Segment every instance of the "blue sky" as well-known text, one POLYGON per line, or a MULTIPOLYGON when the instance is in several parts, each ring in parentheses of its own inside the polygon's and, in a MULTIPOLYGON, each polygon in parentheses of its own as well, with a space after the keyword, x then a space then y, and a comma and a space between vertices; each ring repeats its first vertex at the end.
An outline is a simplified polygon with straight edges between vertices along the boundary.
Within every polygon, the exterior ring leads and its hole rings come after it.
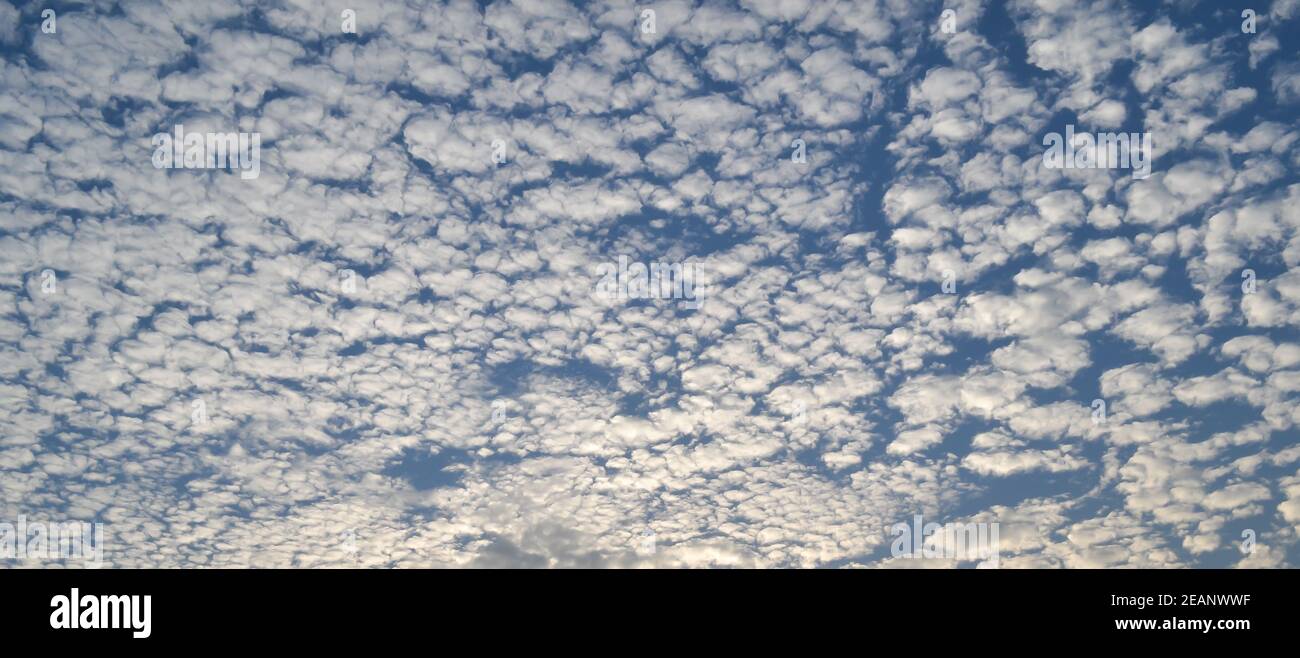
POLYGON ((998 523, 1000 568, 1292 567, 1300 554, 1300 179, 1298 0, 1229 7, 1214 2, 745 2, 161 3, 11 4, 0 6, 0 517, 104 522, 111 566, 572 567, 972 567, 974 556, 921 559, 891 555, 888 528, 897 522, 998 523), (1153 146, 1148 178, 1126 169, 1045 167, 1044 136, 1072 131, 1145 135, 1153 146), (185 132, 258 135, 259 171, 154 166, 154 135, 185 132), (599 273, 620 260, 690 270, 695 298, 605 295, 599 273))

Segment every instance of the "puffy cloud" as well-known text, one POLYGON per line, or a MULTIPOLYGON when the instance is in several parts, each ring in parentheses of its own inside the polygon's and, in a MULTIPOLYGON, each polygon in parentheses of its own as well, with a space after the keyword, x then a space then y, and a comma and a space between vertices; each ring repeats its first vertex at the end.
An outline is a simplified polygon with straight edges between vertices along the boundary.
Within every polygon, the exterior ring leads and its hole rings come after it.
MULTIPOLYGON (((59 515, 108 523, 113 566, 760 567, 843 565, 950 567, 970 561, 883 558, 884 528, 920 513, 1002 525, 1002 567, 1282 566, 1295 562, 1298 365, 1300 230, 1294 63, 1264 34, 1235 50, 1210 39, 1181 15, 1145 21, 1119 3, 1013 2, 1007 28, 964 3, 959 34, 942 34, 924 9, 897 2, 656 2, 654 32, 630 3, 523 2, 358 5, 356 35, 340 33, 336 15, 299 2, 250 13, 235 3, 178 2, 106 12, 67 8, 54 35, 33 31, 27 14, 0 0, 1 43, 8 49, 0 102, 0 517, 59 515), (1150 131, 1159 157, 1146 181, 1115 170, 1046 170, 1039 139, 1070 115, 1093 129, 1150 131), (261 172, 153 167, 151 137, 178 124, 195 133, 257 132, 261 172), (1261 529, 1258 551, 1242 559, 1224 555, 1241 521, 1261 529), (1025 53, 999 48, 1009 28, 1024 36, 1025 53)), ((1293 3, 1275 3, 1270 20, 1285 20, 1293 3)))

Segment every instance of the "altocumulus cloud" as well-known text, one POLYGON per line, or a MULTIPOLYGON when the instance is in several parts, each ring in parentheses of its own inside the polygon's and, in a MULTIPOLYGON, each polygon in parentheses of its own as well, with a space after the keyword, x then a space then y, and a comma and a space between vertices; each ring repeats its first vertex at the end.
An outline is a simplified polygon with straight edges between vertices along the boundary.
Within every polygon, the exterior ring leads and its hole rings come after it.
MULTIPOLYGON (((1300 525, 1300 69, 1297 0, 1261 1, 1249 17, 1212 3, 1135 7, 1116 1, 559 2, 95 2, 50 13, 0 3, 0 518, 104 522, 109 566, 891 567, 888 527, 913 519, 1000 524, 1001 567, 1294 566, 1300 525), (1149 177, 1110 167, 1044 167, 1044 135, 1071 132, 1149 134, 1153 148, 1149 177), (155 167, 155 134, 179 134, 244 136, 229 158, 180 138, 168 167, 155 167), (602 265, 621 263, 617 296, 599 293, 602 265)), ((963 556, 900 566, 970 566, 963 556)))

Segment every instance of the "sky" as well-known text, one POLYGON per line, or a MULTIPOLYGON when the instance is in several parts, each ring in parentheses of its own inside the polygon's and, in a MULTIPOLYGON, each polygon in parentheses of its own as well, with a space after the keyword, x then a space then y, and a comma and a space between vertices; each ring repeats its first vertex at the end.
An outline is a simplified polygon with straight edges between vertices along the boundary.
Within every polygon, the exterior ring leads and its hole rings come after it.
MULTIPOLYGON (((936 568, 987 566, 979 555, 901 555, 891 548, 895 523, 997 525, 999 568, 1292 567, 1300 557, 1300 0, 1247 3, 1030 0, 923 2, 909 0, 567 3, 556 0, 433 3, 209 0, 13 4, 0 2, 0 520, 102 522, 110 567, 549 567, 936 568), (1148 167, 1053 167, 1047 145, 1065 132, 1122 134, 1150 147, 1148 167), (211 168, 158 145, 180 125, 184 133, 256 136, 244 158, 211 168), (648 296, 635 280, 649 266, 676 273, 677 290, 648 296)), ((0 566, 74 565, 74 561, 0 561, 0 566)))

